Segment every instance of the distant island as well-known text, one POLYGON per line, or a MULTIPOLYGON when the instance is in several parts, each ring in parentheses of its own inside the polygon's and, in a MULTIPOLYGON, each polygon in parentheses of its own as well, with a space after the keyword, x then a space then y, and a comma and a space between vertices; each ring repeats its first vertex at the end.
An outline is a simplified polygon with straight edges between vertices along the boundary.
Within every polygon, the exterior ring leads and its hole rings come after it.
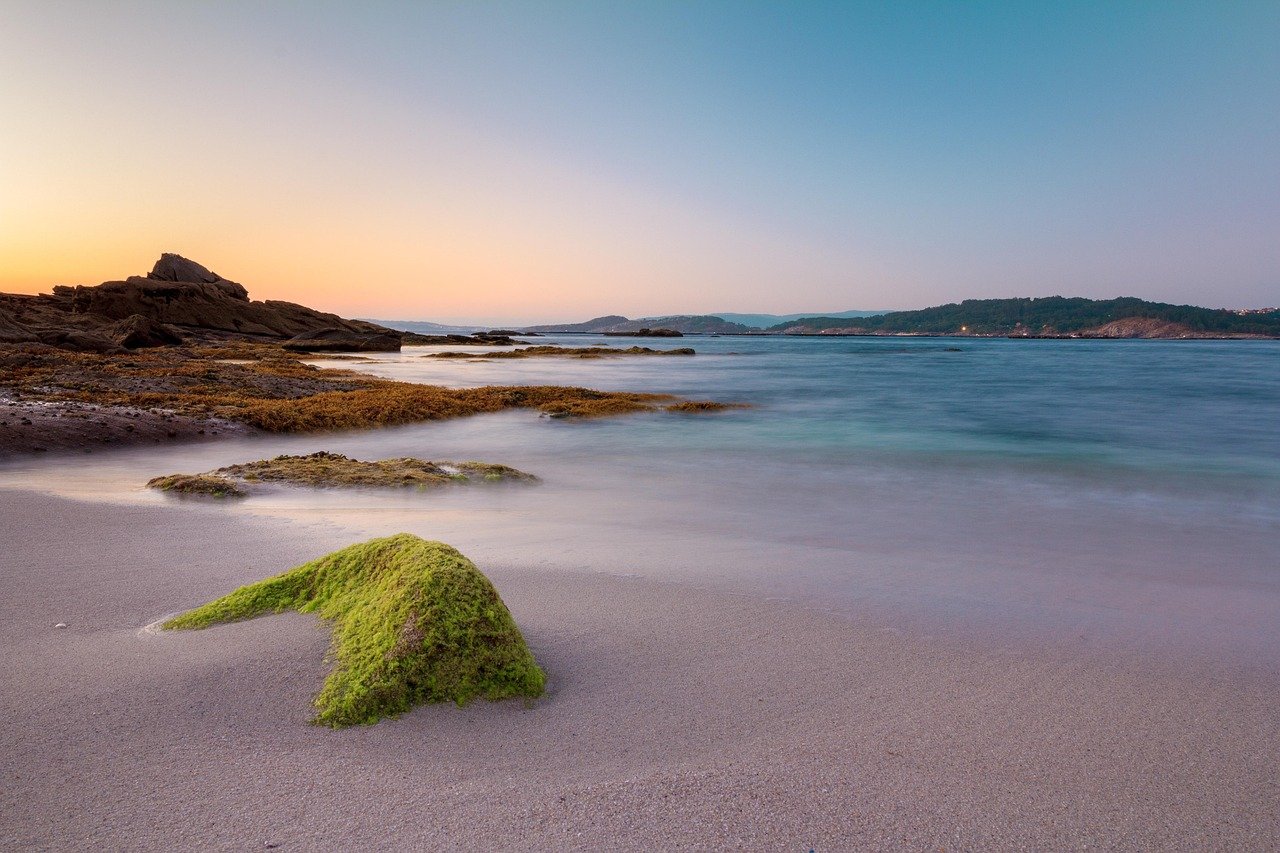
POLYGON ((582 322, 532 326, 521 329, 520 333, 559 334, 599 334, 636 333, 643 329, 664 328, 686 334, 741 334, 760 333, 761 329, 728 321, 720 317, 711 315, 681 315, 645 318, 632 320, 620 315, 609 315, 582 322))
MULTIPOLYGON (((582 322, 533 326, 522 331, 546 334, 609 334, 659 326, 686 334, 769 335, 900 335, 1038 338, 1147 338, 1151 339, 1280 338, 1280 308, 1228 310, 1147 301, 1132 297, 1101 300, 1057 297, 971 300, 918 310, 879 313, 850 311, 837 315, 789 318, 765 328, 734 322, 718 315, 680 315, 631 319, 613 314, 582 322)), ((729 317, 757 318, 769 315, 733 315, 729 317)))

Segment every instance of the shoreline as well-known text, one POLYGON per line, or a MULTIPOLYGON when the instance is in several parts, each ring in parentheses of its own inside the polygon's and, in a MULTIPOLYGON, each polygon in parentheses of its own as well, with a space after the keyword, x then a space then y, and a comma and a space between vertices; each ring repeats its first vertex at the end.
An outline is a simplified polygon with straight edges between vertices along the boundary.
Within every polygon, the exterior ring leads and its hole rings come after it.
POLYGON ((681 398, 674 395, 542 385, 452 387, 390 380, 345 368, 327 369, 308 363, 312 359, 269 345, 231 342, 220 346, 153 348, 124 354, 72 353, 37 344, 0 345, 0 458, 54 451, 67 452, 207 440, 230 434, 281 433, 319 434, 436 421, 510 409, 525 409, 559 419, 609 417, 645 412, 704 413, 736 408, 738 404, 681 398))
MULTIPOLYGON (((1271 341, 1280 340, 1280 336, 1259 334, 1181 335, 1164 337, 1154 336, 1118 336, 1075 334, 1028 334, 994 333, 988 334, 949 332, 930 333, 920 332, 761 332, 683 332, 681 337, 708 338, 723 337, 844 338, 938 338, 992 340, 1065 340, 1098 341, 1252 341, 1260 340, 1271 341)), ((601 337, 616 334, 597 332, 549 332, 540 334, 547 337, 601 337)))
POLYGON ((1229 668, 1209 669, 1023 643, 992 647, 819 612, 797 604, 614 575, 485 565, 550 679, 548 696, 535 702, 420 707, 395 720, 337 733, 306 725, 315 688, 323 678, 327 633, 312 617, 285 614, 178 636, 137 634, 156 619, 350 542, 331 525, 238 518, 196 508, 111 506, 4 490, 0 495, 5 540, 13 542, 0 600, 7 654, 0 683, 6 741, 0 837, 14 846, 338 846, 355 844, 500 846, 887 847, 1275 847, 1280 841, 1280 792, 1274 755, 1280 724, 1276 679, 1229 668))
POLYGON ((51 453, 65 454, 88 453, 179 442, 186 443, 216 440, 220 437, 253 435, 261 432, 241 423, 221 418, 191 416, 133 406, 113 406, 73 401, 50 401, 15 399, 0 390, 0 462, 11 458, 51 453))

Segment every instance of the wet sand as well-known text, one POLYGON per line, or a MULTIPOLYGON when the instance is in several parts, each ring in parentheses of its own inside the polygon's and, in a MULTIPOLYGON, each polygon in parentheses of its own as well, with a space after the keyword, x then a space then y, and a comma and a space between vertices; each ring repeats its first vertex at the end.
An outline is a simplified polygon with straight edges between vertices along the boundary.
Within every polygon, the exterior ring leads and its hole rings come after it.
POLYGON ((844 618, 788 604, 606 574, 556 572, 515 565, 481 565, 500 589, 550 680, 548 695, 536 702, 424 707, 376 726, 334 732, 309 726, 310 699, 324 678, 327 631, 314 617, 290 614, 184 634, 150 634, 144 625, 348 543, 330 526, 231 517, 197 506, 150 508, 111 506, 0 491, 0 744, 0 846, 10 849, 260 849, 550 848, 972 849, 1273 849, 1280 846, 1280 687, 1269 667, 1157 658, 1062 644, 995 644, 913 634, 883 618, 844 618))
POLYGON ((154 445, 178 441, 186 442, 214 440, 218 436, 248 435, 256 431, 247 425, 219 418, 191 417, 161 410, 124 406, 110 406, 70 401, 46 401, 14 399, 0 389, 0 460, 27 454, 48 452, 81 454, 127 447, 154 445))

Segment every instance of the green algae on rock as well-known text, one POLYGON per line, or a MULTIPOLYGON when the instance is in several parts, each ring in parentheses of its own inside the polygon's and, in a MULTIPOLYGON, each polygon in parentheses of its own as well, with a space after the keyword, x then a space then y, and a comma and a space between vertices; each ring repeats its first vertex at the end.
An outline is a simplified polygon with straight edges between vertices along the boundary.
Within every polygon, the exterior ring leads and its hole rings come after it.
POLYGON ((403 712, 417 704, 450 701, 462 705, 472 699, 536 698, 544 691, 545 677, 492 583, 462 553, 443 543, 426 541, 407 533, 353 545, 232 593, 165 622, 164 629, 196 629, 288 610, 313 612, 333 622, 332 670, 315 700, 315 723, 334 727, 371 723, 403 712))
POLYGON ((207 473, 192 475, 177 474, 152 479, 147 486, 162 489, 213 494, 213 484, 223 484, 225 494, 247 495, 246 484, 273 483, 313 487, 384 487, 425 489, 478 482, 537 482, 536 476, 505 465, 475 461, 455 462, 434 462, 409 457, 374 461, 362 461, 339 454, 322 451, 306 455, 282 455, 269 459, 227 466, 207 473))

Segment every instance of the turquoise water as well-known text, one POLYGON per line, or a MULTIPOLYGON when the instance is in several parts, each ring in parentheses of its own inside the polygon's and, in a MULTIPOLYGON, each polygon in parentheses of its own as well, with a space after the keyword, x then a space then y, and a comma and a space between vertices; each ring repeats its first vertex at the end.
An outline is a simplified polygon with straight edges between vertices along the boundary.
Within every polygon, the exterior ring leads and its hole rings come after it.
MULTIPOLYGON (((1276 520, 1280 502, 1280 341, 1038 341, 876 338, 723 338, 686 338, 700 351, 697 357, 598 361, 539 360, 464 364, 434 362, 412 357, 362 368, 390 377, 450 385, 501 383, 578 384, 611 389, 654 390, 700 398, 750 402, 754 409, 691 425, 688 418, 647 418, 576 429, 569 450, 644 458, 649 465, 796 465, 808 474, 857 480, 878 473, 901 476, 947 470, 950 476, 1022 480, 1031 488, 1067 477, 1075 488, 1198 505, 1225 502, 1233 510, 1276 520)), ((573 337, 548 339, 566 345, 618 345, 617 339, 573 337)))
MULTIPOLYGON (((75 497, 184 506, 192 510, 260 514, 341 530, 349 538, 407 530, 454 543, 483 564, 507 563, 538 571, 607 571, 795 599, 834 611, 942 631, 980 631, 995 638, 1015 633, 1156 648, 1177 645, 1250 659, 1280 660, 1280 363, 1278 342, 1044 341, 888 338, 723 338, 644 342, 654 347, 693 345, 697 357, 462 362, 424 359, 425 347, 351 364, 380 376, 457 386, 538 383, 652 391, 751 404, 752 408, 710 416, 646 415, 595 421, 551 420, 524 412, 334 436, 279 437, 14 463, 0 470, 0 486, 37 488, 75 497), (475 458, 513 464, 544 478, 537 488, 457 489, 436 495, 283 491, 212 509, 144 491, 140 485, 155 474, 202 470, 272 454, 322 449, 368 458, 408 455, 439 459, 475 458)), ((576 336, 538 341, 573 345, 633 342, 576 336)))

